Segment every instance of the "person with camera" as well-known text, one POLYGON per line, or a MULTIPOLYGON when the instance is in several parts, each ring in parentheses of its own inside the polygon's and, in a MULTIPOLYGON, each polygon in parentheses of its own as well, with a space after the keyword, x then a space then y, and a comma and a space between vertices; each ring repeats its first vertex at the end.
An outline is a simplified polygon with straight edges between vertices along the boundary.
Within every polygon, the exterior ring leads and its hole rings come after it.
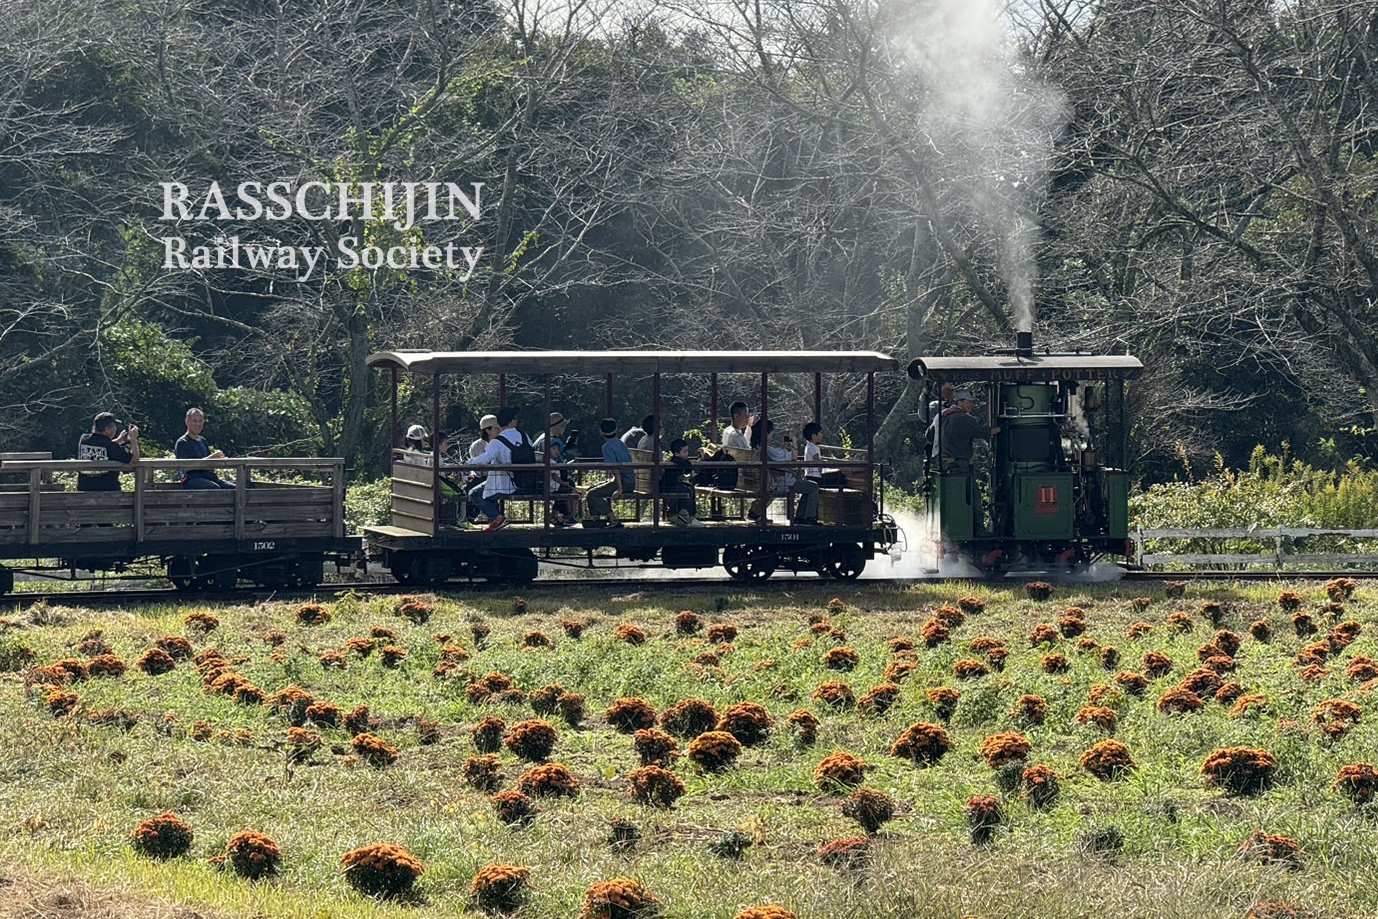
MULTIPOLYGON (((82 435, 79 441, 77 458, 85 461, 122 463, 132 467, 137 466, 139 460, 138 427, 132 424, 123 432, 116 433, 121 422, 110 412, 102 412, 95 416, 91 431, 82 435)), ((77 477, 77 491, 120 491, 119 474, 118 470, 98 473, 80 472, 77 477)))

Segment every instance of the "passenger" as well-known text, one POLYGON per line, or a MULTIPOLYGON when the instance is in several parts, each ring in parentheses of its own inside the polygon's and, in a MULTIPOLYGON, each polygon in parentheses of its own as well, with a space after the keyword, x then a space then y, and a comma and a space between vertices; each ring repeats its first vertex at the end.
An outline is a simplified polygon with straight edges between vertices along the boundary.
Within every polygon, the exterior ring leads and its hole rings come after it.
POLYGON ((470 459, 477 457, 483 453, 492 437, 500 428, 496 415, 489 414, 482 417, 480 424, 480 437, 471 442, 469 450, 470 459))
MULTIPOLYGON (((112 413, 102 412, 95 416, 91 432, 83 434, 80 439, 77 454, 78 459, 95 462, 113 462, 126 464, 131 467, 137 466, 140 457, 138 441, 139 429, 134 425, 116 435, 116 431, 120 423, 112 413)), ((120 491, 119 472, 111 471, 100 473, 79 473, 77 479, 77 491, 120 491)))
MULTIPOLYGON (((507 525, 501 502, 504 496, 516 492, 516 486, 511 472, 504 470, 489 471, 486 480, 470 488, 469 499, 489 520, 485 531, 495 531, 507 525)), ((469 465, 504 465, 513 463, 512 447, 528 443, 525 437, 518 429, 518 413, 515 408, 503 407, 494 418, 495 424, 501 429, 494 433, 483 452, 469 460, 469 465)))
MULTIPOLYGON (((186 433, 175 442, 174 455, 180 459, 224 459, 224 453, 220 450, 211 451, 205 440, 201 435, 205 425, 205 415, 201 409, 195 407, 188 409, 185 417, 186 433)), ((236 486, 233 480, 227 481, 221 480, 213 470, 197 469, 186 471, 182 487, 189 489, 232 489, 236 486)))
POLYGON ((636 446, 639 450, 652 451, 655 447, 655 438, 658 436, 663 439, 664 435, 663 423, 654 415, 650 415, 643 419, 642 426, 646 433, 642 437, 636 446))
MULTIPOLYGON (((820 446, 823 440, 822 427, 818 422, 810 422, 804 426, 801 434, 804 445, 804 462, 821 462, 822 458, 820 446)), ((817 466, 805 467, 804 476, 814 480, 823 488, 836 488, 843 487, 845 482, 842 471, 835 469, 827 469, 817 466)))
POLYGON ((956 390, 954 398, 955 408, 942 416, 939 442, 941 447, 941 465, 944 473, 963 475, 970 474, 975 441, 988 439, 1001 430, 997 427, 989 428, 972 414, 973 397, 969 389, 956 390))
MULTIPOLYGON (((432 464, 433 458, 433 452, 428 443, 429 438, 426 429, 421 424, 413 424, 408 428, 404 441, 404 448, 409 462, 428 466, 432 464)), ((445 456, 451 442, 451 438, 447 436, 440 442, 440 451, 442 458, 442 465, 455 465, 445 456)))
POLYGON ((573 526, 577 521, 579 500, 572 482, 563 469, 553 468, 567 463, 566 450, 567 443, 565 435, 569 420, 559 412, 552 412, 548 417, 548 426, 550 434, 550 446, 546 448, 546 434, 542 433, 533 446, 538 459, 548 453, 552 467, 550 478, 550 495, 562 497, 555 504, 554 525, 558 527, 573 526))
MULTIPOLYGON (((794 476, 790 470, 772 469, 771 474, 771 493, 779 495, 789 494, 797 498, 792 522, 796 524, 817 524, 819 484, 808 478, 794 476)), ((759 419, 752 429, 751 449, 760 450, 763 431, 767 457, 771 462, 789 462, 797 459, 793 450, 792 439, 786 436, 784 449, 769 445, 769 440, 774 428, 773 422, 767 419, 759 419)), ((749 515, 754 521, 764 519, 764 511, 758 498, 751 507, 749 515)))
POLYGON ((641 445, 644 438, 648 436, 654 429, 656 420, 654 415, 649 415, 642 419, 640 425, 634 425, 621 435, 621 442, 630 449, 644 449, 641 445))
MULTIPOLYGON (((590 489, 586 496, 588 514, 583 523, 584 527, 599 526, 621 527, 621 523, 614 516, 611 502, 626 493, 635 491, 635 473, 630 470, 611 470, 612 476, 609 480, 590 489)), ((632 459, 626 445, 616 436, 617 423, 615 418, 604 418, 600 424, 600 433, 604 439, 603 446, 603 463, 631 465, 632 459)))
POLYGON ((745 402, 735 401, 730 407, 731 424, 723 431, 721 442, 723 446, 741 449, 750 449, 750 435, 748 407, 745 402))
POLYGON ((687 441, 677 437, 670 444, 668 466, 663 470, 660 485, 660 492, 664 500, 668 522, 675 526, 704 526, 697 518, 697 507, 692 483, 693 465, 689 457, 689 447, 687 441))

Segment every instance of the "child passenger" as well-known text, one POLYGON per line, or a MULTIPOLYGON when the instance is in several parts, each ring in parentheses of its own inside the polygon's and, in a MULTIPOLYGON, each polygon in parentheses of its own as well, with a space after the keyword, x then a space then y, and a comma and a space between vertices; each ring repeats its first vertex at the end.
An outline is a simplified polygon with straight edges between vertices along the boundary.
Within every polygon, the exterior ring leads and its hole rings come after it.
POLYGON ((696 501, 692 483, 693 464, 689 457, 689 445, 683 438, 675 438, 670 445, 669 465, 663 469, 660 490, 665 503, 667 519, 671 525, 693 527, 705 525, 697 517, 696 501))

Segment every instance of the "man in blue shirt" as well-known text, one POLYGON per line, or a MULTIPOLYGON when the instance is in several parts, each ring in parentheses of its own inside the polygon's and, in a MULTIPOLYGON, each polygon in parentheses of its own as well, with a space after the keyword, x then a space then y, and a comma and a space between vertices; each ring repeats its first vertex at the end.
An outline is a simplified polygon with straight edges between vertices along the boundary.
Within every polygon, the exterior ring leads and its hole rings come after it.
MULTIPOLYGON (((205 425, 205 416, 201 409, 195 407, 188 409, 185 417, 186 433, 176 441, 174 451, 176 457, 180 459, 224 459, 224 453, 219 450, 211 451, 206 441, 201 435, 205 425)), ((231 489, 236 486, 233 481, 224 481, 218 478, 213 470, 198 469, 186 471, 182 487, 190 489, 231 489)))
MULTIPOLYGON (((635 472, 629 470, 615 470, 610 480, 590 489, 587 495, 588 516, 584 522, 584 527, 605 525, 612 527, 623 526, 613 515, 611 501, 635 491, 635 472)), ((618 438, 616 418, 604 418, 600 424, 600 433, 604 440, 602 451, 604 463, 632 465, 632 458, 626 445, 618 438)))

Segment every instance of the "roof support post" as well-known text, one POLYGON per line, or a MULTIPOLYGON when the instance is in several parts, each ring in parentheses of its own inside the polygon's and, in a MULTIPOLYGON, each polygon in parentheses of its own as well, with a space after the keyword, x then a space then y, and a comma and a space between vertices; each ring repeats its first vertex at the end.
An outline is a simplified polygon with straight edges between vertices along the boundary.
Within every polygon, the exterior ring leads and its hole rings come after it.
POLYGON ((658 372, 653 375, 652 388, 652 406, 653 424, 650 432, 652 443, 652 466, 650 478, 652 507, 652 520, 653 528, 659 526, 660 516, 659 486, 661 462, 660 463, 661 452, 660 431, 663 425, 661 415, 661 376, 658 372))
POLYGON ((768 419, 768 373, 764 371, 761 375, 761 386, 760 411, 757 424, 761 427, 759 431, 752 430, 759 439, 760 479, 758 492, 759 512, 758 525, 765 526, 768 519, 770 480, 770 471, 766 464, 768 460, 766 426, 768 419))
POLYGON ((544 393, 544 419, 543 423, 544 435, 542 455, 540 459, 544 467, 542 477, 543 511, 543 528, 549 530, 551 522, 551 496, 550 487, 551 471, 550 448, 553 439, 550 424, 551 407, 552 407, 549 374, 542 376, 544 393))
POLYGON ((866 443, 868 474, 866 485, 866 494, 868 502, 873 501, 873 495, 875 472, 874 449, 875 423, 875 387, 874 372, 867 372, 867 414, 866 443))
POLYGON ((441 510, 440 503, 441 495, 440 482, 440 404, 441 378, 439 373, 432 375, 432 424, 431 431, 433 455, 432 474, 432 535, 439 535, 440 531, 441 510))
POLYGON ((710 409, 709 430, 712 442, 716 444, 720 441, 720 436, 718 420, 718 386, 717 373, 711 373, 710 378, 710 409))

